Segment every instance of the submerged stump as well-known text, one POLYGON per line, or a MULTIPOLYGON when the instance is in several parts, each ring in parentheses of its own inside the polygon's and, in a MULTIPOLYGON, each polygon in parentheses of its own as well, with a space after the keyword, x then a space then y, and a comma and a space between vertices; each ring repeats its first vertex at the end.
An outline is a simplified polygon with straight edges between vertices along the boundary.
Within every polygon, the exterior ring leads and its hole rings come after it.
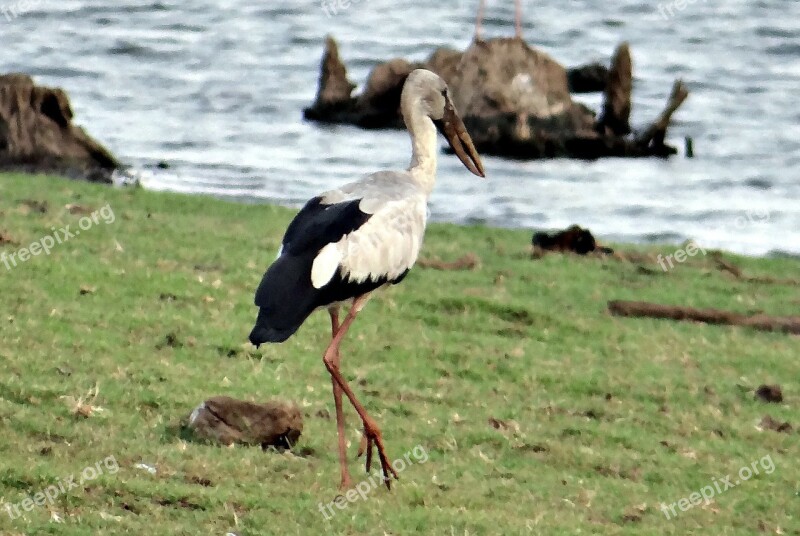
POLYGON ((360 95, 351 95, 355 85, 349 81, 335 41, 330 35, 326 40, 316 101, 303 111, 306 119, 324 122, 353 124, 365 128, 404 128, 399 109, 400 94, 406 77, 414 69, 425 68, 439 74, 449 85, 453 99, 478 150, 483 153, 521 159, 560 157, 581 158, 667 156, 678 151, 665 143, 666 132, 672 115, 689 93, 678 80, 663 114, 641 134, 632 134, 629 124, 631 110, 632 64, 629 46, 624 42, 616 51, 609 70, 595 64, 569 71, 544 52, 531 47, 518 37, 474 41, 464 52, 440 47, 424 62, 411 62, 397 58, 374 67, 360 95), (571 92, 599 90, 604 90, 605 100, 600 118, 589 108, 572 100, 571 92))

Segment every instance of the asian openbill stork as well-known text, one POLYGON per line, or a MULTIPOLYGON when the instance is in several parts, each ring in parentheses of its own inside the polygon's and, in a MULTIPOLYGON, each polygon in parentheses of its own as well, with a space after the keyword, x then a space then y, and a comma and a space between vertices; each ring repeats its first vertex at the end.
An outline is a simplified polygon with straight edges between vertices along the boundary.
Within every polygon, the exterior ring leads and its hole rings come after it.
POLYGON ((278 257, 267 270, 255 294, 255 303, 260 309, 249 339, 256 346, 268 342, 282 342, 293 334, 313 311, 322 308, 328 309, 333 337, 323 356, 324 363, 332 378, 337 427, 342 490, 353 486, 347 464, 342 394, 346 395, 362 421, 363 433, 359 456, 366 450, 366 470, 370 471, 373 447, 377 448, 385 483, 390 488, 390 476, 398 477, 386 455, 380 429, 357 398, 340 371, 340 343, 372 293, 380 287, 401 282, 415 263, 422 244, 427 218, 427 202, 434 186, 437 162, 437 129, 445 136, 456 155, 472 174, 484 177, 484 168, 472 141, 454 107, 446 84, 439 76, 427 70, 417 69, 408 76, 401 94, 401 111, 412 142, 412 161, 406 171, 380 171, 310 199, 286 229, 278 257), (340 306, 352 302, 347 316, 339 323, 340 306))
MULTIPOLYGON (((475 33, 475 37, 476 41, 481 40, 482 26, 482 22, 484 14, 485 0, 480 0, 476 18, 475 33)), ((515 36, 520 39, 522 38, 522 30, 521 21, 522 17, 521 8, 521 0, 515 0, 515 36)))

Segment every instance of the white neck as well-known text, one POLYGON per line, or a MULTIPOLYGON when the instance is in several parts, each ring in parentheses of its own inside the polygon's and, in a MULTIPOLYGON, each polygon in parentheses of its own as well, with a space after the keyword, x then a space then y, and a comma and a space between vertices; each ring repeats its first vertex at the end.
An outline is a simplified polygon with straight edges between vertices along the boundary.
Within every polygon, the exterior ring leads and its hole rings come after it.
POLYGON ((412 147, 412 158, 408 170, 414 179, 428 195, 432 192, 436 178, 438 145, 437 140, 437 131, 431 119, 423 113, 419 100, 414 100, 407 106, 403 106, 403 114, 407 128, 411 137, 412 147))

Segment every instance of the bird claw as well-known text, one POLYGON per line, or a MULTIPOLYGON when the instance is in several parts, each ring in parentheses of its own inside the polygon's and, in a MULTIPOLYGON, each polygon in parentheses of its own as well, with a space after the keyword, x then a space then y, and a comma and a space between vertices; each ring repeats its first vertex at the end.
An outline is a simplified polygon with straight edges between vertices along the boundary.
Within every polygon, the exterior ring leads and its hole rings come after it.
POLYGON ((377 448, 384 480, 387 489, 391 490, 391 476, 395 479, 399 479, 397 473, 388 460, 379 431, 370 429, 366 425, 359 445, 358 458, 366 453, 365 467, 368 474, 370 474, 373 456, 373 447, 377 448))

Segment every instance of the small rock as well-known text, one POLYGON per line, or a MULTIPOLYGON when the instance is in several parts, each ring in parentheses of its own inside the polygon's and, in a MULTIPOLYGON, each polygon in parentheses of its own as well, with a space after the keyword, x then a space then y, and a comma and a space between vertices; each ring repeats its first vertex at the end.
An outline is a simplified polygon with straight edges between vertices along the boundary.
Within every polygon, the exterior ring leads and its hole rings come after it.
POLYGON ((199 438, 227 445, 238 443, 244 444, 290 448, 295 445, 303 431, 303 415, 296 405, 277 401, 270 401, 262 404, 238 400, 224 396, 218 396, 207 400, 194 409, 188 419, 188 426, 199 438))

